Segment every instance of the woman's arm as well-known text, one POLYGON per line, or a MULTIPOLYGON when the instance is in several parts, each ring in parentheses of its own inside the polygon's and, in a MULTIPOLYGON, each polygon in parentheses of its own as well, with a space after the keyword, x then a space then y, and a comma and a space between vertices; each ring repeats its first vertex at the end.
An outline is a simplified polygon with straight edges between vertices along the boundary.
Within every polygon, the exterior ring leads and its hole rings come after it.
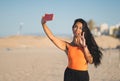
POLYGON ((86 41, 84 35, 85 33, 83 31, 83 35, 82 35, 76 39, 78 39, 78 43, 80 47, 82 45, 84 51, 85 57, 88 62, 88 63, 92 64, 93 63, 93 59, 92 55, 91 55, 89 50, 86 44, 86 41))
POLYGON ((92 64, 93 62, 93 58, 88 49, 86 45, 83 47, 84 51, 85 57, 88 62, 88 63, 92 64))
POLYGON ((44 31, 48 37, 56 46, 62 50, 66 51, 64 50, 66 50, 66 45, 67 43, 66 42, 55 37, 51 31, 46 24, 46 20, 45 22, 44 17, 42 17, 41 24, 42 22, 42 26, 44 30, 44 31))

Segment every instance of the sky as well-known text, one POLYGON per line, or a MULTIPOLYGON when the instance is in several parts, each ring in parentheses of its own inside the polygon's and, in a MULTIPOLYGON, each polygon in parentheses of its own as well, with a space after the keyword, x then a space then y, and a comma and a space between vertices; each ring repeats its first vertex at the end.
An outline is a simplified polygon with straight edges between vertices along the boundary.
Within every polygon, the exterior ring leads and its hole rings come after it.
POLYGON ((116 24, 120 23, 120 4, 119 6, 120 0, 0 0, 0 37, 14 35, 16 35, 20 29, 21 26, 21 31, 20 33, 24 35, 25 34, 40 34, 40 35, 44 34, 41 23, 41 17, 46 13, 53 13, 54 15, 54 19, 51 21, 47 22, 48 27, 49 27, 54 34, 72 34, 72 26, 74 22, 75 19, 80 18, 84 19, 84 20, 88 21, 91 19, 94 21, 96 26, 100 26, 99 25, 104 23, 108 24, 108 26, 116 25, 116 24))

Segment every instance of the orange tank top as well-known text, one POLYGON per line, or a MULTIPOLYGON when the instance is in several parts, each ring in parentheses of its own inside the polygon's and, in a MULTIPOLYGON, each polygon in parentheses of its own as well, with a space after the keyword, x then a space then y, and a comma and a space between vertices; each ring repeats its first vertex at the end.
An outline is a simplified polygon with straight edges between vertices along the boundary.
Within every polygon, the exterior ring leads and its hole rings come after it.
POLYGON ((72 69, 79 70, 85 70, 83 71, 88 70, 88 64, 85 58, 84 53, 82 48, 75 46, 73 46, 69 45, 68 48, 68 67, 72 69))

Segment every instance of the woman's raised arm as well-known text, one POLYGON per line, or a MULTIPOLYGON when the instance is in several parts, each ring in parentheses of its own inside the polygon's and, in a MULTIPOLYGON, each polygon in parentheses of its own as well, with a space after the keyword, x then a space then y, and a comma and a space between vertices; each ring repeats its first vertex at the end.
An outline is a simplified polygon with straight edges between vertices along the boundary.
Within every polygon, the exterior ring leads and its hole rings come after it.
POLYGON ((60 38, 56 38, 48 27, 46 23, 47 21, 44 20, 44 15, 41 20, 41 22, 43 29, 47 36, 56 46, 62 50, 66 51, 66 48, 67 42, 59 39, 60 38))

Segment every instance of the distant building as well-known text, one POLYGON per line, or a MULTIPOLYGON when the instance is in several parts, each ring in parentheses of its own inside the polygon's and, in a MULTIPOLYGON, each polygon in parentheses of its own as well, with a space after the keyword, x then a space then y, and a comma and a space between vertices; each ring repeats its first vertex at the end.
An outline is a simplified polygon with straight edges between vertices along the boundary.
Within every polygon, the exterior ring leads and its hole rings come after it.
POLYGON ((115 27, 119 28, 120 27, 120 23, 115 25, 117 26, 115 27))
POLYGON ((102 35, 108 35, 109 33, 109 31, 108 24, 104 23, 105 24, 101 24, 100 27, 100 31, 102 35))
POLYGON ((116 37, 120 38, 120 24, 116 24, 115 26, 111 26, 109 32, 109 34, 115 37, 116 37))
POLYGON ((115 34, 114 33, 114 28, 115 30, 116 26, 110 26, 109 33, 111 35, 115 34))
POLYGON ((96 27, 92 30, 92 34, 95 36, 100 36, 101 35, 100 28, 101 27, 96 27))
POLYGON ((113 26, 108 27, 108 24, 104 23, 105 24, 101 24, 100 27, 95 27, 93 28, 95 29, 91 30, 93 35, 95 36, 106 35, 112 35, 112 36, 120 38, 120 24, 117 24, 113 26))
POLYGON ((22 29, 24 24, 25 23, 21 22, 18 30, 17 35, 21 35, 22 29))

